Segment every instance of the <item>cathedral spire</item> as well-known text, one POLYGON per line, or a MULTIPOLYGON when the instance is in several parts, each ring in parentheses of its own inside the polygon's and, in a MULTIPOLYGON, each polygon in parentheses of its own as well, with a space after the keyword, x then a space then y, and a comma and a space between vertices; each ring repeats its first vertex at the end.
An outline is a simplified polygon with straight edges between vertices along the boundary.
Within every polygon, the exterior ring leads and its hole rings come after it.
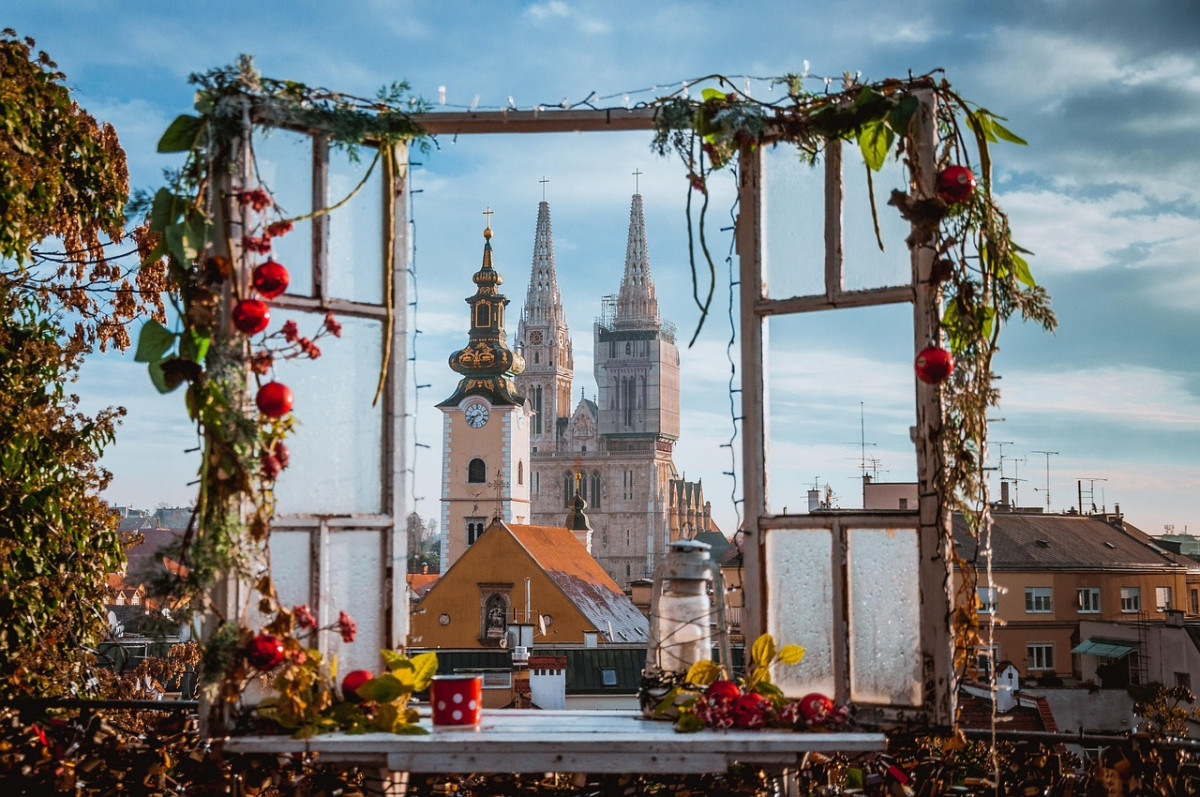
POLYGON ((616 324, 622 327, 657 327, 660 319, 653 280, 650 271, 642 196, 634 193, 632 200, 624 272, 617 303, 616 324))
POLYGON ((544 199, 539 205, 536 225, 531 276, 528 289, 525 307, 525 320, 538 322, 555 320, 561 312, 562 304, 556 277, 555 263, 549 204, 544 199))

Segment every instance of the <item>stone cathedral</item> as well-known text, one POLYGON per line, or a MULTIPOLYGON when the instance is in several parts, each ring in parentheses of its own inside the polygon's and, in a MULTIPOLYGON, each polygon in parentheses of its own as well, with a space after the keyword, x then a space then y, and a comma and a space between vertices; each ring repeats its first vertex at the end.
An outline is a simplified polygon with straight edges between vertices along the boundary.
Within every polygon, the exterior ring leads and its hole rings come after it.
POLYGON ((593 331, 595 397, 573 399, 574 366, 571 336, 557 282, 549 203, 539 203, 534 242, 531 276, 512 351, 508 350, 502 315, 508 300, 495 290, 502 280, 493 267, 489 229, 483 268, 472 278, 481 290, 466 301, 473 307, 469 347, 451 356, 451 368, 464 375, 456 393, 438 406, 445 413, 443 483, 443 573, 497 512, 510 522, 562 527, 576 494, 584 500, 593 531, 586 543, 593 555, 619 585, 650 576, 670 541, 718 533, 700 483, 682 480, 672 457, 680 429, 680 377, 674 325, 661 320, 648 255, 642 195, 633 195, 623 274, 617 295, 604 296, 593 331))

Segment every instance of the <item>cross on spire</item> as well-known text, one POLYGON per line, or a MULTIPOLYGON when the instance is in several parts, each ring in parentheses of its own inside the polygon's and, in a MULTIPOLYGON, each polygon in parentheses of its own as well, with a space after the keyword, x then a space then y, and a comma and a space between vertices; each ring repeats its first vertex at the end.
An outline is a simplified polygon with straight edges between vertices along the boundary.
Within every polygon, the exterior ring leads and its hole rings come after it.
POLYGON ((490 206, 487 206, 487 209, 483 213, 486 218, 486 229, 490 229, 490 217, 494 212, 490 210, 490 206))
POLYGON ((548 179, 544 177, 539 181, 542 185, 543 189, 543 202, 546 201, 546 184, 549 182, 548 179))
POLYGON ((635 178, 635 193, 640 193, 640 176, 644 173, 639 169, 634 169, 636 170, 632 173, 635 178))

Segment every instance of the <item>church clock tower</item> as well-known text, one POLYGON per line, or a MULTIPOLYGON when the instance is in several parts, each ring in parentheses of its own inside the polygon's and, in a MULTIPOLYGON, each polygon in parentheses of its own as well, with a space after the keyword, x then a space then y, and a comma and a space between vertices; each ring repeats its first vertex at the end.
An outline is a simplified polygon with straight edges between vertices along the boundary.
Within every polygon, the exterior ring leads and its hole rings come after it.
POLYGON ((531 276, 524 308, 518 327, 518 345, 525 358, 526 369, 516 380, 519 391, 528 398, 534 414, 531 423, 531 442, 534 454, 554 454, 558 452, 559 441, 572 412, 571 398, 573 373, 572 345, 556 277, 549 204, 543 200, 538 209, 531 276))
POLYGON ((492 264, 490 221, 484 232, 485 239, 482 268, 472 276, 478 291, 466 300, 470 306, 471 320, 468 345, 449 357, 450 368, 463 376, 453 394, 436 406, 443 412, 442 532, 441 571, 445 572, 496 517, 507 522, 528 523, 530 516, 529 459, 530 445, 530 409, 524 396, 518 394, 513 378, 525 369, 524 358, 508 348, 504 323, 505 308, 510 301, 497 290, 503 280, 492 264))

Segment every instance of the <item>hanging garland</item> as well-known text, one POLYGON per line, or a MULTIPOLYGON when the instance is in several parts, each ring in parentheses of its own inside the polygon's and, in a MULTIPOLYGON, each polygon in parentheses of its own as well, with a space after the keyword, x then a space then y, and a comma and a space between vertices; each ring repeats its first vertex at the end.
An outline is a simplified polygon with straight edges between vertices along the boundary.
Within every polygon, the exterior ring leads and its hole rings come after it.
MULTIPOLYGON (((741 149, 781 141, 796 147, 803 162, 816 163, 829 141, 856 141, 864 161, 875 235, 882 250, 872 174, 881 170, 890 155, 908 164, 911 191, 893 191, 888 201, 914 228, 907 241, 909 248, 930 247, 934 254, 932 281, 945 298, 940 327, 950 351, 934 343, 917 355, 916 377, 940 386, 944 409, 939 438, 944 469, 937 475, 945 514, 962 513, 975 540, 986 540, 991 531, 990 503, 985 469, 988 409, 999 403, 993 367, 1001 326, 1015 314, 1052 331, 1057 324, 1046 293, 1034 280, 1021 247, 1013 241, 1008 219, 993 195, 991 143, 1027 143, 1003 125, 1003 118, 959 96, 944 78, 930 75, 865 83, 847 73, 841 91, 831 91, 828 78, 821 93, 805 90, 805 76, 789 75, 774 82, 786 87, 786 98, 762 103, 719 74, 704 79, 721 87, 704 89, 699 100, 689 98, 686 92, 660 100, 653 147, 659 154, 676 153, 686 166, 688 183, 687 217, 694 300, 701 314, 692 343, 708 315, 715 284, 715 268, 705 241, 709 175, 735 162, 741 149), (921 198, 916 190, 910 123, 919 106, 918 90, 932 93, 941 148, 937 155, 937 197, 921 198), (700 197, 698 214, 692 213, 696 195, 700 197), (707 291, 699 274, 707 269, 707 291)), ((948 545, 960 576, 950 621, 955 642, 955 668, 961 673, 969 670, 971 654, 981 643, 976 587, 979 579, 977 561, 964 559, 948 545)))
MULTIPOLYGON (((152 588, 183 608, 184 620, 205 612, 218 618, 205 644, 203 674, 212 706, 237 705, 250 681, 268 675, 276 695, 258 703, 253 716, 241 715, 239 723, 266 721, 302 736, 328 730, 415 732, 416 714, 406 706, 413 692, 427 688, 437 663, 432 654, 409 659, 393 651, 383 651, 387 671, 377 676, 361 670, 348 674, 339 689, 335 663, 324 663, 315 640, 320 631, 338 632, 346 643, 354 640, 357 624, 343 611, 335 623, 320 629, 307 606, 283 606, 270 574, 268 542, 276 478, 290 463, 286 439, 292 431, 292 392, 272 375, 279 360, 319 358, 321 338, 341 336, 341 325, 331 313, 309 337, 291 320, 269 333, 272 300, 287 291, 288 269, 272 257, 272 241, 290 232, 296 222, 334 211, 355 196, 381 161, 388 186, 395 180, 394 145, 425 138, 410 114, 425 111, 424 102, 406 98, 407 84, 393 84, 372 101, 260 76, 247 56, 236 64, 191 77, 197 87, 196 114, 179 116, 160 138, 159 152, 186 152, 185 163, 165 187, 134 202, 157 237, 142 264, 166 264, 177 323, 175 331, 152 320, 141 331, 135 359, 148 364, 152 381, 162 393, 186 385, 186 408, 202 439, 198 498, 188 529, 169 555, 182 566, 160 575, 152 588), (358 186, 340 202, 299 217, 285 217, 266 183, 249 171, 243 155, 257 126, 279 122, 322 131, 356 161, 360 146, 370 140, 377 151, 358 186), (238 617, 225 617, 210 596, 219 583, 232 577, 253 585, 259 614, 271 619, 256 630, 238 617), (246 390, 250 377, 259 384, 252 400, 246 390)), ((219 729, 224 716, 218 709, 209 719, 219 729)), ((386 348, 381 373, 388 369, 386 348)))

